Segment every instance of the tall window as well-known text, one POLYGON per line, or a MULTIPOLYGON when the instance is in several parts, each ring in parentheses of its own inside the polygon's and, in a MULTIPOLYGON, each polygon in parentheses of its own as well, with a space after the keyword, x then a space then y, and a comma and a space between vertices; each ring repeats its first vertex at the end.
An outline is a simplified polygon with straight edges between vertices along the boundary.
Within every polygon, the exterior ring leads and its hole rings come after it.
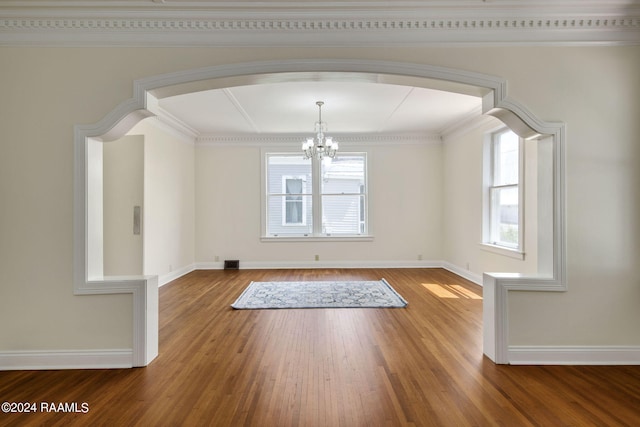
POLYGON ((366 153, 341 153, 333 159, 317 160, 304 160, 301 154, 277 153, 267 153, 265 161, 266 167, 266 237, 293 237, 358 236, 367 234, 367 212, 366 153))
POLYGON ((522 159, 520 138, 513 132, 509 130, 503 130, 492 134, 488 145, 485 149, 485 186, 486 190, 484 243, 520 251, 522 243, 521 187, 520 183, 522 159))

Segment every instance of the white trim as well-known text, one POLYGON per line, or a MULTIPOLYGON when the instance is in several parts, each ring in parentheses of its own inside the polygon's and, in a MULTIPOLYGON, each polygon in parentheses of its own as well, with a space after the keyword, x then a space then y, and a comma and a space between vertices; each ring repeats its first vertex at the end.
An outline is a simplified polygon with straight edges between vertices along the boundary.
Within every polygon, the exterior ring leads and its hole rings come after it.
POLYGON ((640 365, 640 346, 509 346, 509 363, 515 365, 640 365))
POLYGON ((6 351, 0 352, 0 371, 9 370, 43 370, 66 369, 105 369, 128 368, 132 367, 133 349, 109 349, 107 350, 41 350, 19 351, 6 351))
MULTIPOLYGON (((281 261, 241 262, 240 269, 252 269, 321 268, 443 268, 482 287, 482 275, 465 269, 447 261, 431 260, 422 260, 420 261, 409 260, 405 261, 281 261)), ((200 262, 194 263, 164 275, 159 276, 159 287, 190 273, 197 270, 219 270, 224 269, 224 262, 200 262)), ((269 241, 282 242, 282 239, 273 239, 269 241)), ((369 238, 362 241, 370 241, 374 238, 369 238)), ((327 239, 318 239, 319 241, 328 240, 327 239)), ((303 239, 303 241, 308 241, 308 239, 303 239)))
POLYGON ((441 261, 441 267, 480 286, 484 285, 483 284, 482 279, 482 274, 478 274, 468 270, 446 261, 441 261))
POLYGON ((157 276, 141 276, 113 279, 104 279, 99 271, 89 271, 89 260, 90 234, 88 230, 89 216, 88 200, 90 177, 87 165, 89 152, 89 141, 107 141, 121 137, 139 121, 153 115, 144 108, 144 100, 139 97, 124 102, 97 123, 93 125, 76 125, 74 129, 74 271, 73 294, 79 295, 132 294, 133 303, 133 339, 132 366, 146 366, 158 355, 158 291, 157 276))
POLYGON ((196 263, 191 264, 186 266, 172 271, 163 275, 160 275, 158 279, 158 287, 161 287, 170 282, 179 278, 196 270, 196 263))
POLYGON ((509 363, 508 342, 509 338, 508 323, 508 291, 542 291, 563 292, 568 289, 566 275, 566 221, 565 172, 566 164, 565 153, 566 137, 565 124, 558 122, 544 122, 536 117, 522 105, 506 96, 506 85, 502 85, 483 98, 483 112, 499 119, 506 124, 522 138, 528 139, 543 135, 551 137, 552 141, 553 161, 552 176, 553 188, 553 247, 552 254, 553 264, 550 276, 538 277, 529 277, 518 274, 503 274, 485 273, 483 280, 484 295, 483 302, 483 345, 485 354, 497 364, 509 363))
POLYGON ((135 6, 129 8, 124 2, 103 1, 86 2, 39 1, 35 2, 4 1, 0 7, 0 45, 71 46, 164 46, 168 47, 221 46, 315 46, 320 47, 345 46, 454 45, 458 46, 587 45, 636 45, 640 43, 640 11, 637 3, 608 1, 588 2, 560 0, 556 2, 528 1, 481 2, 477 1, 433 2, 215 2, 133 2, 135 6))
POLYGON ((525 253, 518 249, 513 249, 506 247, 491 244, 487 243, 480 243, 479 245, 482 250, 496 254, 509 257, 520 260, 524 260, 525 256, 525 253))
MULTIPOLYGON (((196 142, 197 146, 240 146, 263 147, 267 144, 271 144, 290 147, 294 146, 299 152, 301 144, 309 134, 256 134, 254 135, 201 135, 196 138, 196 142)), ((424 145, 441 144, 442 140, 439 135, 425 134, 333 134, 333 138, 339 141, 342 152, 350 147, 355 147, 411 145, 424 145)))
POLYGON ((495 120, 492 116, 483 115, 481 105, 477 108, 475 108, 464 117, 450 124, 442 129, 439 133, 443 142, 445 143, 449 140, 454 140, 471 132, 476 129, 487 125, 495 120))
MULTIPOLYGON (((344 261, 333 260, 325 261, 244 261, 240 260, 240 269, 246 270, 259 269, 305 269, 328 268, 349 268, 353 269, 362 268, 442 268, 443 261, 429 261, 425 260, 421 261, 397 260, 383 261, 366 261, 362 260, 344 261)), ((196 262, 196 269, 201 270, 214 270, 223 269, 223 262, 196 262)))
POLYGON ((146 98, 146 109, 150 112, 155 115, 155 120, 150 121, 158 128, 174 136, 184 143, 194 144, 199 133, 193 128, 164 109, 160 107, 158 99, 150 93, 147 93, 146 98))
POLYGON ((98 280, 92 279, 79 283, 75 283, 74 294, 81 295, 132 294, 133 302, 133 343, 132 366, 138 367, 148 365, 158 354, 159 311, 158 288, 158 276, 134 276, 112 277, 107 276, 98 280))
POLYGON ((339 235, 324 235, 314 236, 310 235, 306 237, 302 236, 275 236, 271 235, 267 236, 262 236, 260 239, 261 242, 269 243, 278 242, 369 242, 375 240, 373 235, 339 235))
POLYGON ((193 128, 189 127, 173 115, 169 115, 165 110, 159 108, 157 116, 149 120, 155 127, 177 138, 180 142, 192 145, 194 145, 197 137, 197 133, 193 128))
MULTIPOLYGON (((449 262, 440 260, 381 260, 377 261, 363 260, 357 260, 345 261, 332 260, 328 261, 240 261, 240 269, 246 270, 257 269, 304 269, 327 268, 349 268, 353 269, 366 268, 443 268, 476 284, 482 287, 482 275, 464 269, 449 262)), ((223 262, 197 262, 195 266, 194 270, 219 270, 224 268, 223 262)))

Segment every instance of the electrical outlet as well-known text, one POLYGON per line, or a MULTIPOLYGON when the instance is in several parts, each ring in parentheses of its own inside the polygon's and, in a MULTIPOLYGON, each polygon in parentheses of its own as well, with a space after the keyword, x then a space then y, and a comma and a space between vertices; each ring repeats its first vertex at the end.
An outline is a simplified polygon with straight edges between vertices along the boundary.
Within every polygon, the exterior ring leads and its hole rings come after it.
POLYGON ((421 261, 423 260, 423 256, 422 254, 418 254, 417 257, 418 260, 421 261))
POLYGON ((315 256, 315 261, 319 261, 320 259, 319 255, 317 253, 315 256))
POLYGON ((214 259, 216 261, 214 262, 219 262, 219 257, 217 254, 214 259))

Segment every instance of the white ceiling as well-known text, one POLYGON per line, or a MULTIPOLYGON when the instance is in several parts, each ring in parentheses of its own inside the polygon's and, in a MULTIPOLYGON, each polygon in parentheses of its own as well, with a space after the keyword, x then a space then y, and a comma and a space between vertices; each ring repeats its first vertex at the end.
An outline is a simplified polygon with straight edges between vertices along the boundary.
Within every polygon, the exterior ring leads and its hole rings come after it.
POLYGON ((379 83, 314 81, 310 82, 292 82, 261 84, 203 91, 164 98, 158 102, 161 110, 181 122, 197 136, 245 136, 253 134, 296 134, 313 132, 318 116, 316 101, 323 101, 322 120, 327 123, 329 134, 416 134, 437 135, 470 116, 479 114, 481 99, 477 97, 431 89, 379 83))

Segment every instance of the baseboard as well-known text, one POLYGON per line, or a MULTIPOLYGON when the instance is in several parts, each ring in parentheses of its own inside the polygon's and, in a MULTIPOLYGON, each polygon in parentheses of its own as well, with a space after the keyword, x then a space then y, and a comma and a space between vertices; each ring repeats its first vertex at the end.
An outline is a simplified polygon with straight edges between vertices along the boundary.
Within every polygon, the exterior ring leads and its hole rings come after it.
MULTIPOLYGON (((443 268, 468 280, 481 286, 482 284, 482 275, 471 272, 446 261, 434 260, 404 261, 276 261, 258 262, 244 261, 240 260, 240 269, 291 269, 298 268, 303 269, 326 268, 443 268)), ((199 262, 193 265, 192 270, 201 270, 224 269, 224 262, 199 262)))
MULTIPOLYGON (((244 261, 240 260, 240 269, 303 269, 326 268, 438 268, 442 267, 443 261, 430 261, 426 260, 414 261, 368 261, 364 260, 360 261, 272 261, 260 262, 244 261)), ((203 270, 212 269, 223 269, 225 263, 221 262, 200 262, 195 264, 195 269, 203 270)))
POLYGON ((508 351, 509 359, 509 363, 515 365, 640 365, 640 346, 510 346, 508 351))
POLYGON ((443 268, 474 283, 482 286, 482 274, 477 274, 453 264, 446 261, 442 261, 441 266, 443 268))
POLYGON ((114 350, 77 350, 21 351, 0 351, 0 371, 5 370, 51 370, 74 369, 105 369, 132 368, 133 364, 133 349, 118 349, 114 350))
POLYGON ((161 287, 166 284, 187 274, 197 269, 196 263, 191 264, 158 277, 158 287, 161 287))

